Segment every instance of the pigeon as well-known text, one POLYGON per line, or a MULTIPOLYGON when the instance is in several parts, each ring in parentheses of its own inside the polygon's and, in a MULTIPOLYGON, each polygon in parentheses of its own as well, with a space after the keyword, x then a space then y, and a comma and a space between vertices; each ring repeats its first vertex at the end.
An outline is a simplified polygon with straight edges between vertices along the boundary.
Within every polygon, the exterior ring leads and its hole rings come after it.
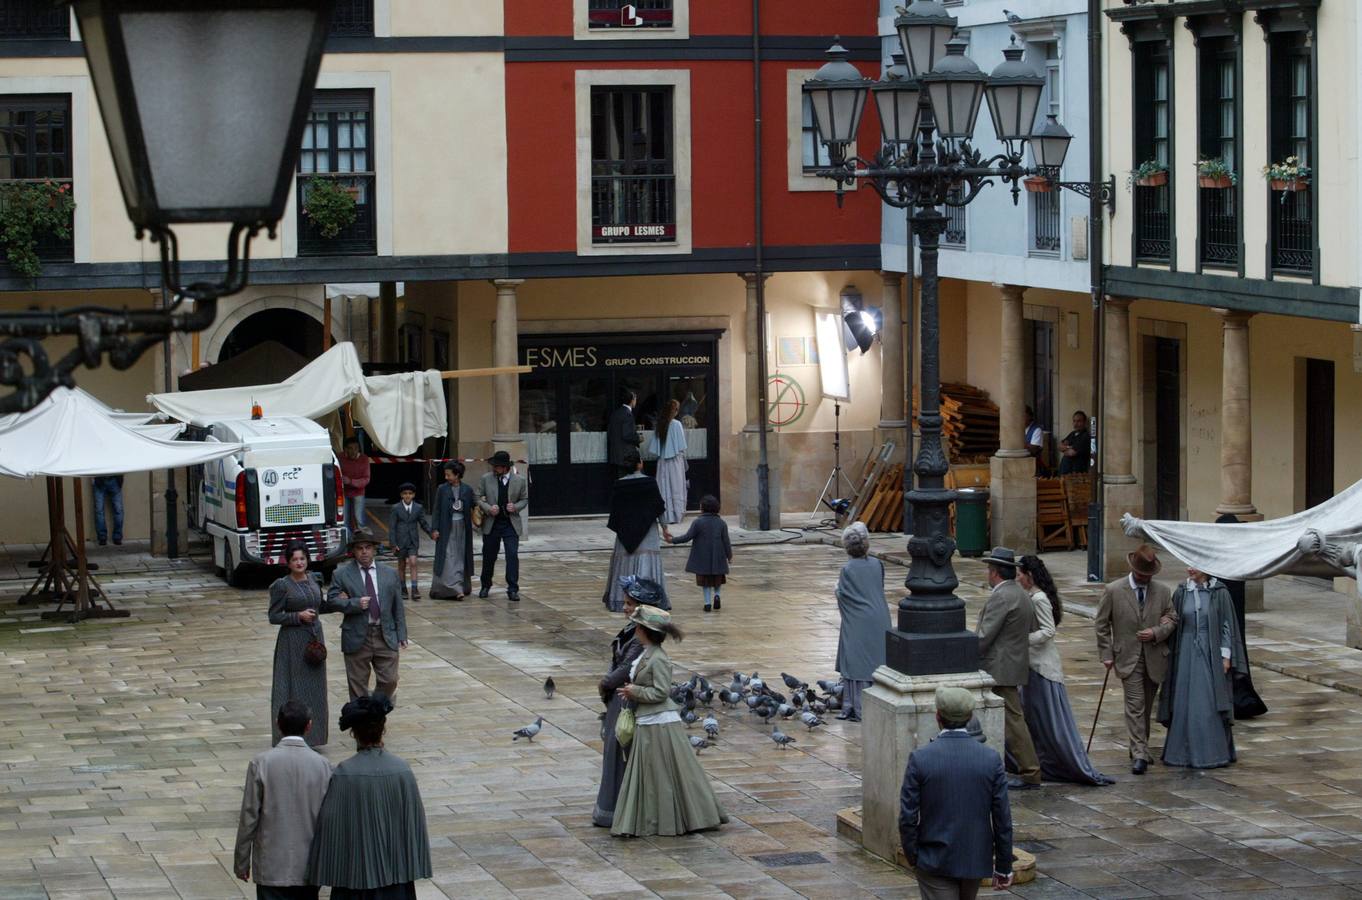
POLYGON ((768 687, 763 690, 763 695, 777 704, 782 704, 787 702, 787 698, 783 694, 768 687))
POLYGON ((791 703, 798 708, 799 707, 803 707, 807 701, 807 694, 802 690, 796 690, 791 697, 791 703))
POLYGON ((719 729, 719 722, 712 714, 705 717, 702 724, 705 731, 711 737, 717 736, 719 729))
POLYGON ((840 696, 831 696, 827 698, 827 709, 831 711, 837 711, 843 709, 843 703, 840 696))
POLYGON ((822 680, 817 681, 818 686, 826 695, 839 697, 842 695, 844 688, 843 682, 839 681, 835 683, 822 680))
POLYGON ((687 687, 683 693, 683 704, 685 709, 692 712, 696 707, 697 703, 695 693, 691 688, 687 687))
POLYGON ((535 722, 519 729, 514 732, 513 743, 523 736, 532 742, 534 738, 541 731, 543 720, 543 716, 536 718, 535 722))
POLYGON ((776 711, 776 707, 767 704, 763 704, 754 709, 754 713, 765 721, 775 715, 776 711))
POLYGON ((734 678, 733 683, 735 688, 741 688, 746 686, 749 682, 749 678, 740 672, 735 671, 733 674, 734 678))
POLYGON ((806 725, 810 732, 815 728, 826 723, 816 714, 809 712, 803 712, 800 717, 801 722, 806 725))
POLYGON ((755 710, 764 704, 765 698, 757 694, 746 696, 746 703, 750 710, 755 710))
POLYGON ((689 744, 696 750, 697 754, 701 751, 712 746, 712 740, 693 735, 689 737, 689 744))
POLYGON ((795 707, 783 703, 778 705, 777 711, 781 718, 787 719, 791 717, 796 711, 795 707))
POLYGON ((706 686, 696 695, 699 701, 703 706, 712 708, 713 703, 716 693, 712 688, 706 686))
POLYGON ((681 719, 688 727, 694 725, 699 719, 697 715, 692 711, 688 709, 683 711, 681 714, 681 719))
POLYGON ((761 691, 765 686, 764 682, 759 677, 758 673, 754 671, 750 679, 748 679, 746 683, 749 688, 754 691, 761 691))
POLYGON ((734 710, 743 699, 741 692, 731 690, 723 692, 719 695, 722 703, 727 707, 734 710))
POLYGON ((828 710, 828 706, 826 702, 815 698, 808 704, 813 713, 820 715, 825 714, 828 710))
POLYGON ((771 735, 771 739, 783 750, 785 746, 796 742, 794 739, 780 731, 779 726, 773 726, 771 735))
POLYGON ((543 687, 546 697, 551 700, 553 697, 556 690, 556 686, 553 678, 550 675, 545 681, 543 687))
POLYGON ((1023 21, 1020 16, 1006 9, 1001 10, 1007 18, 1008 24, 1018 24, 1023 21))
POLYGON ((786 686, 793 691, 796 691, 806 686, 803 682, 791 675, 782 672, 781 677, 786 686))

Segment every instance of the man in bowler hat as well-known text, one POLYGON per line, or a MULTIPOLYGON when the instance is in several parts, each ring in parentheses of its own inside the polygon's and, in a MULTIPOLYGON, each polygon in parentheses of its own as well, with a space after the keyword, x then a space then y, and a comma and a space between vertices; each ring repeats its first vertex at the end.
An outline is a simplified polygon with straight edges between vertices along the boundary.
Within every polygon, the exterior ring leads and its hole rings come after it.
POLYGON ((1100 656, 1106 668, 1115 670, 1123 685, 1126 724, 1129 734, 1133 774, 1140 775, 1146 773, 1150 757, 1148 747, 1151 713, 1155 704, 1156 693, 1166 674, 1169 649, 1166 642, 1176 628, 1178 617, 1173 607, 1170 588, 1153 580, 1162 567, 1154 548, 1142 543, 1127 559, 1131 569, 1128 575, 1106 585, 1095 617, 1095 629, 1100 656))
POLYGON ((987 564, 990 593, 980 614, 977 627, 980 665, 994 680, 993 692, 1005 701, 1005 749, 1017 763, 1019 778, 1009 780, 1008 787, 1015 789, 1035 789, 1041 785, 1041 769, 1020 699, 1019 688, 1029 680, 1029 635, 1036 628, 1034 605, 1028 594, 1015 579, 1017 562, 1013 549, 996 547, 982 561, 987 564))
POLYGON ((344 614, 341 630, 342 644, 350 699, 368 695, 370 671, 374 674, 377 689, 392 698, 397 690, 399 651, 408 646, 405 612, 397 574, 392 568, 375 562, 377 542, 373 535, 363 530, 355 530, 349 543, 352 560, 337 567, 327 596, 344 614))
POLYGON ((907 861, 914 868, 922 900, 973 900, 979 891, 981 879, 991 878, 994 891, 1010 888, 1013 878, 1012 820, 1003 760, 997 751, 974 740, 966 727, 974 713, 975 696, 964 688, 942 686, 935 691, 936 718, 941 731, 933 741, 911 752, 901 790, 899 824, 901 844, 907 861))
POLYGON ((518 545, 526 530, 529 500, 528 483, 524 476, 511 472, 511 458, 505 450, 497 451, 489 460, 492 471, 483 475, 478 487, 476 500, 483 514, 482 530, 483 536, 480 598, 488 598, 500 546, 505 546, 507 596, 510 601, 519 601, 518 578, 518 545))

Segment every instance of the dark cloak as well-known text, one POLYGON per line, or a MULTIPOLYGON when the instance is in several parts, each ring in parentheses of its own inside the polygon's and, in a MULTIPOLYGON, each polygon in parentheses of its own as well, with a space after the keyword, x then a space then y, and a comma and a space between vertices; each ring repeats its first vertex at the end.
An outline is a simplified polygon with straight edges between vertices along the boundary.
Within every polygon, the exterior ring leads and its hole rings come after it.
POLYGON ((655 527, 658 519, 665 511, 665 504, 655 479, 649 476, 619 479, 613 483, 607 527, 616 534, 621 544, 628 553, 634 553, 651 528, 655 527))
MULTIPOLYGON (((446 554, 446 544, 444 536, 449 532, 453 517, 454 487, 447 482, 440 485, 436 496, 434 522, 433 530, 443 536, 436 542, 433 572, 434 577, 438 577, 443 568, 446 554)), ((473 546, 473 528, 471 518, 471 511, 476 501, 473 490, 469 484, 461 483, 458 488, 463 504, 462 515, 464 530, 464 578, 463 593, 467 594, 471 592, 471 575, 474 567, 473 546)))
POLYGON ((417 782, 407 762, 380 748, 367 748, 344 761, 335 769, 317 820, 307 871, 308 884, 369 890, 431 878, 432 870, 426 820, 417 782))
MULTIPOLYGON (((1225 622, 1229 623, 1231 658, 1230 675, 1246 671, 1242 639, 1239 634, 1231 598, 1223 583, 1213 578, 1209 595, 1210 611, 1209 622, 1211 639, 1215 644, 1213 675, 1220 675, 1218 640, 1225 622)), ((1195 628, 1195 623, 1181 619, 1167 642, 1169 650, 1167 674, 1159 692, 1157 720, 1166 727, 1172 722, 1172 705, 1179 702, 1179 644, 1188 629, 1195 628)), ((1234 708, 1230 677, 1214 677, 1216 711, 1227 724, 1232 723, 1234 708)), ((1185 585, 1179 585, 1174 592, 1172 600, 1174 610, 1180 610, 1183 597, 1187 589, 1185 585)))
MULTIPOLYGON (((1233 671, 1234 717, 1240 720, 1253 718, 1267 713, 1268 709, 1253 685, 1247 648, 1245 583, 1241 581, 1222 580, 1222 583, 1229 592, 1234 606, 1244 657, 1244 672, 1233 671)), ((1239 519, 1231 514, 1223 514, 1216 519, 1216 523, 1238 523, 1239 519)))

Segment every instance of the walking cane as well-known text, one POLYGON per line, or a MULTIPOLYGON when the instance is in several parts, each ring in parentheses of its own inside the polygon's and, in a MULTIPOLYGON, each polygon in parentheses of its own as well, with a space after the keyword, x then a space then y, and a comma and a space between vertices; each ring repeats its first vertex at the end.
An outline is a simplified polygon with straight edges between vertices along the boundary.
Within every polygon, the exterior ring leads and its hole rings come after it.
POLYGON ((1093 739, 1100 714, 1102 704, 1109 681, 1111 672, 1111 668, 1107 668, 1094 719, 1093 724, 1087 744, 1085 752, 1090 752, 1093 739))

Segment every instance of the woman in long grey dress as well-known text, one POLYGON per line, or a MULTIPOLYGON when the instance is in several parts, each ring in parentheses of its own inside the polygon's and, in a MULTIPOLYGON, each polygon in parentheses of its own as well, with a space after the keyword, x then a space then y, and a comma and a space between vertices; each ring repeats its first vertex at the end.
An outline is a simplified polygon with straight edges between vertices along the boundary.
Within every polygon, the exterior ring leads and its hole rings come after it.
POLYGON ((844 548, 850 558, 841 570, 836 590, 841 623, 836 661, 836 668, 844 680, 843 709, 837 718, 852 721, 861 721, 861 692, 873 683, 873 672, 885 662, 885 634, 892 626, 884 592, 884 567, 881 560, 868 557, 869 533, 864 523, 856 522, 844 530, 842 539, 844 548))
POLYGON ((1029 634, 1030 679, 1020 692, 1025 720, 1031 734, 1045 780, 1109 786, 1114 780, 1097 771, 1090 760, 1074 719, 1067 694, 1059 651, 1055 641, 1056 629, 1063 616, 1062 603, 1053 579, 1043 561, 1033 554, 1021 557, 1016 579, 1029 594, 1034 604, 1037 629, 1029 634))
POLYGON ((443 467, 445 482, 438 489, 435 502, 433 536, 436 546, 430 594, 431 598, 461 600, 470 593, 473 555, 473 532, 471 516, 475 500, 472 487, 461 482, 466 468, 460 461, 449 461, 443 467))
POLYGON ((637 449, 631 448, 624 455, 624 466, 632 472, 613 483, 607 526, 616 536, 602 601, 610 611, 622 611, 625 595, 621 578, 632 575, 659 583, 665 598, 665 577, 662 564, 660 535, 671 536, 664 520, 665 506, 656 481, 643 473, 641 456, 637 449))
POLYGON ((664 408, 658 419, 655 432, 649 439, 648 452, 657 457, 656 480, 665 504, 663 520, 667 525, 681 522, 687 507, 686 460, 687 442, 683 426, 676 418, 680 405, 678 401, 672 399, 664 408))
POLYGON ((274 581, 269 588, 268 622, 279 627, 273 662, 271 702, 272 743, 277 744, 281 738, 277 722, 279 710, 288 700, 300 700, 313 712, 313 726, 304 737, 310 746, 324 745, 328 741, 326 668, 325 659, 315 666, 305 659, 305 650, 312 640, 325 642, 319 617, 320 613, 338 611, 323 595, 319 586, 308 570, 308 549, 302 541, 292 541, 286 549, 288 573, 274 581))
POLYGON ((1162 760, 1167 765, 1200 768, 1223 767, 1235 762, 1237 757, 1232 734, 1234 708, 1231 671, 1246 672, 1246 668, 1232 600, 1225 586, 1205 573, 1190 567, 1188 581, 1176 588, 1171 602, 1179 617, 1177 628, 1169 641, 1169 669, 1160 693, 1158 719, 1168 730, 1162 760))
MULTIPOLYGON (((636 626, 631 622, 627 622, 611 643, 611 668, 598 686, 606 711, 602 719, 602 732, 603 750, 601 783, 592 817, 595 827, 612 827, 615 808, 626 763, 625 753, 615 736, 615 727, 620 712, 628 702, 616 692, 627 682, 632 665, 645 648, 635 639, 636 626)), ((640 604, 661 606, 667 602, 658 584, 646 579, 628 579, 623 610, 628 618, 640 604)))

